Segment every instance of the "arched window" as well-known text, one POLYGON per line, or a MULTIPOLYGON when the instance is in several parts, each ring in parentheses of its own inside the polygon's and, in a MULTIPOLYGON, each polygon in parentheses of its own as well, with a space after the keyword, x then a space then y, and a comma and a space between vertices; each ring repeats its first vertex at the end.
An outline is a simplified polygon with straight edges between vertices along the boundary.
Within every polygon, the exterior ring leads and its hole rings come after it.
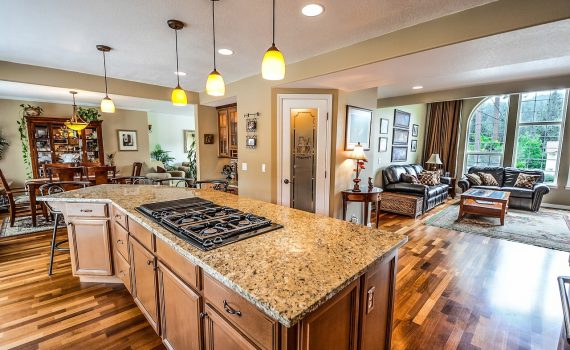
POLYGON ((509 106, 509 95, 503 95, 501 96, 490 96, 483 100, 472 112, 469 118, 467 133, 464 169, 465 173, 471 166, 502 166, 504 151, 506 132, 507 118, 509 106))

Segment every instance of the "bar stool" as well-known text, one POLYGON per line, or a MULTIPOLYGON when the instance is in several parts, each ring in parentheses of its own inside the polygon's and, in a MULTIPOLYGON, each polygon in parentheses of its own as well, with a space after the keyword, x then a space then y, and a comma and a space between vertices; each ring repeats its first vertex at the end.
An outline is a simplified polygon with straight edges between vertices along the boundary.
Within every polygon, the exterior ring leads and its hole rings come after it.
MULTIPOLYGON (((48 274, 50 276, 52 275, 54 254, 56 250, 62 252, 69 252, 69 248, 62 248, 59 246, 69 241, 67 239, 57 242, 56 237, 59 220, 63 217, 61 211, 51 206, 48 202, 44 202, 50 214, 53 215, 54 224, 52 234, 50 253, 50 260, 48 274)), ((39 187, 39 189, 42 196, 50 195, 67 191, 86 187, 90 185, 90 182, 72 181, 59 181, 57 182, 47 183, 39 187)))

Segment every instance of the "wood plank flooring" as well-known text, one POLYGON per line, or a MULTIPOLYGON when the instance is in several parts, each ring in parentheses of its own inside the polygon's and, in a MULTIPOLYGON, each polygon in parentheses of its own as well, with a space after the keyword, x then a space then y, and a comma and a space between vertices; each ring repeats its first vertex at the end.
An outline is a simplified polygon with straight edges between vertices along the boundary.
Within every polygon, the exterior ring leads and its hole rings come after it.
MULTIPOLYGON (((427 217, 417 220, 391 214, 381 214, 381 229, 406 233, 410 239, 400 252, 393 340, 393 349, 556 349, 560 335, 562 318, 556 280, 557 275, 570 275, 567 253, 426 226, 422 223, 427 217)), ((95 283, 82 283, 71 275, 69 254, 59 253, 56 257, 53 277, 47 277, 50 233, 41 233, 11 238, 0 238, 0 349, 164 349, 160 339, 149 326, 123 286, 95 283)), ((440 206, 430 216, 444 207, 440 206)), ((65 236, 64 228, 59 234, 65 236)))

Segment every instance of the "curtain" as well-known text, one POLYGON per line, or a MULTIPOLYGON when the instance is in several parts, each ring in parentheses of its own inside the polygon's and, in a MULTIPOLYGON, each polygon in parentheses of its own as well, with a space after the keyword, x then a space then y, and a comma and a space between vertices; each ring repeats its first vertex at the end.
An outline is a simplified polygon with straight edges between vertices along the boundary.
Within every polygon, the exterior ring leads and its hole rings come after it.
POLYGON ((458 144, 460 119, 462 106, 462 100, 450 101, 432 103, 428 104, 427 117, 427 126, 425 132, 425 136, 423 156, 423 162, 427 161, 433 153, 438 153, 443 164, 442 166, 444 171, 448 171, 453 178, 455 176, 458 144))

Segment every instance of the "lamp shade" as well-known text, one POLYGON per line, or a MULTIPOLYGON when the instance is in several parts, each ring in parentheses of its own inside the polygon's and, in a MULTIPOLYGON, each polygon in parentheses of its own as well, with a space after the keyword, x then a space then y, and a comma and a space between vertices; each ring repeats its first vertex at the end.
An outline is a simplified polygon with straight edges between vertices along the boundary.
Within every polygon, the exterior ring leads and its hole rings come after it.
POLYGON ((225 84, 222 76, 217 70, 213 70, 209 75, 207 80, 206 87, 206 91, 208 95, 213 96, 224 96, 225 92, 225 84))
POLYGON ((268 80, 283 80, 285 75, 285 62, 283 54, 279 51, 275 45, 272 45, 266 52, 263 58, 262 63, 262 75, 263 79, 268 80))
POLYGON ((106 97, 102 99, 100 107, 102 112, 107 113, 114 113, 115 111, 115 106, 112 100, 107 96, 106 97))
POLYGON ((356 160, 367 160, 364 150, 361 144, 359 142, 358 144, 354 146, 354 148, 349 158, 356 160))
POLYGON ((84 130, 88 125, 89 124, 85 122, 73 121, 69 120, 71 121, 68 121, 64 122, 64 125, 68 128, 72 130, 79 131, 84 130))
POLYGON ((440 158, 439 154, 434 154, 436 153, 432 154, 428 161, 425 163, 430 164, 435 164, 439 165, 443 164, 440 158))
POLYGON ((187 105, 187 97, 185 92, 180 86, 179 84, 176 88, 172 90, 171 99, 172 104, 176 106, 183 106, 187 105))

